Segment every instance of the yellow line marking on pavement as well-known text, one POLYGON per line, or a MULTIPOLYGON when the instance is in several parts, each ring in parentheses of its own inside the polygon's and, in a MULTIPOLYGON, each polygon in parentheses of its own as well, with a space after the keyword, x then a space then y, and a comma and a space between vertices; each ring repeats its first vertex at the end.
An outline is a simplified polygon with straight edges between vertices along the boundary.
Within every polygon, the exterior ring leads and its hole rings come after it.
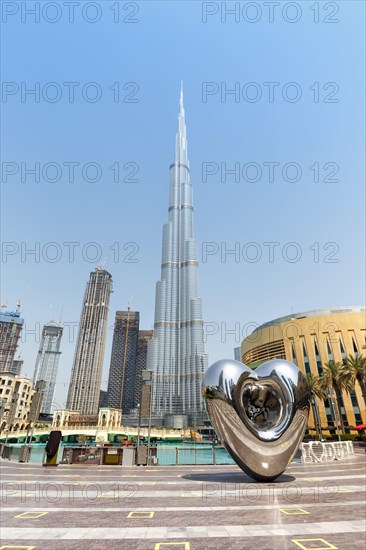
POLYGON ((136 482, 140 485, 156 485, 156 482, 142 481, 140 482, 136 482))
POLYGON ((33 546, 13 546, 5 545, 0 547, 0 550, 17 549, 32 550, 36 548, 33 546))
POLYGON ((189 493, 180 493, 180 496, 183 497, 201 497, 202 495, 202 493, 200 492, 193 492, 189 493))
POLYGON ((123 478, 135 478, 139 476, 136 475, 123 475, 119 477, 123 478))
POLYGON ((30 519, 37 519, 49 513, 47 512, 38 512, 35 511, 31 512, 23 512, 23 513, 16 516, 15 517, 15 518, 30 519))
POLYGON ((127 516, 127 518, 146 519, 153 518, 154 516, 154 512, 148 512, 150 511, 143 512, 145 511, 137 512, 139 511, 135 512, 131 511, 127 516))
POLYGON ((283 513, 287 515, 298 515, 309 514, 311 513, 301 508, 280 508, 279 510, 283 513))
POLYGON ((161 546, 173 546, 184 545, 184 550, 190 550, 190 543, 188 542, 170 542, 168 543, 164 542, 160 542, 155 544, 155 550, 160 550, 161 546))
POLYGON ((324 539, 320 538, 308 538, 306 539, 292 539, 291 541, 295 543, 301 550, 338 550, 338 547, 335 546, 330 543, 324 539), (309 542, 311 541, 318 541, 322 543, 327 545, 328 546, 314 547, 310 547, 302 545, 301 542, 309 542))

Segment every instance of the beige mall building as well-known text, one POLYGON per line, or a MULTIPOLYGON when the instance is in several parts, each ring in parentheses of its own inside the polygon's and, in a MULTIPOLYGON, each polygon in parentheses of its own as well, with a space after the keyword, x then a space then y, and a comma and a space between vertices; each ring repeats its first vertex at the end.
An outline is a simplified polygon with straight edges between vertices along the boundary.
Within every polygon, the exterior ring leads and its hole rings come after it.
MULTIPOLYGON (((266 360, 277 358, 281 358, 294 362, 303 372, 318 375, 322 373, 322 365, 331 360, 342 362, 348 355, 365 354, 366 334, 366 307, 346 307, 342 308, 326 309, 305 312, 282 317, 266 323, 256 329, 242 341, 241 348, 242 362, 254 369, 266 360)), ((366 414, 360 386, 357 382, 354 390, 349 393, 343 392, 343 404, 341 412, 345 426, 354 426, 366 422, 366 414)), ((325 428, 333 426, 333 419, 328 400, 323 401, 318 400, 321 424, 325 428)), ((314 427, 314 419, 310 412, 309 426, 314 427)))

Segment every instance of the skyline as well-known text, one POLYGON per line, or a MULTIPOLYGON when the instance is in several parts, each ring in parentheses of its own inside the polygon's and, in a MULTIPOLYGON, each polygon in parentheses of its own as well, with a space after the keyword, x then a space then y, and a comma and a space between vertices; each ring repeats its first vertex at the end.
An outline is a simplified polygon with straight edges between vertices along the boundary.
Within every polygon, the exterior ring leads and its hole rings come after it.
MULTIPOLYGON (((3 147, 3 160, 20 164, 76 161, 80 163, 97 162, 103 169, 104 178, 94 184, 81 179, 79 170, 74 183, 68 181, 65 170, 59 183, 35 182, 29 177, 22 184, 19 173, 2 183, 3 241, 31 246, 35 243, 59 242, 63 254, 59 262, 34 261, 30 255, 23 264, 19 252, 7 258, 2 271, 2 298, 12 310, 20 297, 26 332, 39 323, 39 338, 44 324, 59 319, 61 309, 66 320, 55 400, 65 402, 76 338, 70 343, 71 323, 79 323, 81 302, 86 280, 95 265, 81 256, 81 246, 94 241, 101 245, 103 266, 115 280, 109 313, 128 307, 141 313, 141 328, 152 329, 154 312, 154 285, 159 276, 161 233, 167 206, 167 168, 170 164, 176 117, 176 100, 180 79, 184 79, 192 175, 197 213, 195 232, 199 243, 200 287, 208 336, 205 343, 210 362, 232 355, 239 343, 237 323, 245 331, 249 322, 257 324, 298 311, 366 303, 361 274, 364 270, 363 195, 364 149, 362 55, 362 20, 355 2, 349 2, 336 25, 315 24, 305 18, 293 26, 281 21, 251 25, 222 24, 217 17, 202 24, 199 7, 177 2, 157 10, 147 3, 141 3, 140 24, 113 27, 102 22, 96 27, 77 21, 67 27, 68 41, 63 41, 65 26, 16 22, 15 17, 2 31, 12 55, 4 56, 3 70, 8 81, 91 81, 99 79, 105 91, 114 81, 139 83, 138 103, 119 105, 107 100, 99 103, 23 103, 14 95, 3 106, 3 128, 9 139, 3 147), (304 92, 302 101, 293 104, 280 100, 236 103, 232 95, 221 103, 220 92, 203 99, 202 82, 226 83, 228 89, 253 81, 264 81, 299 82, 304 92), (203 181, 202 173, 204 162, 214 172, 224 161, 230 169, 237 163, 257 162, 263 169, 262 180, 253 185, 245 180, 221 182, 220 171, 203 181), (263 163, 299 162, 304 175, 296 185, 277 177, 270 183, 263 163), (257 264, 231 255, 221 262, 222 242, 231 250, 238 241, 241 251, 246 243, 259 242, 263 257, 257 264), (308 89, 314 82, 338 82, 338 104, 313 103, 308 89), (118 161, 122 165, 131 161, 139 165, 138 183, 113 183, 113 171, 108 168, 118 161), (287 242, 298 242, 304 255, 297 264, 284 260, 281 251, 287 242), (339 166, 338 183, 324 182, 323 164, 335 161, 339 166), (325 255, 333 251, 322 247, 330 241, 338 244, 337 263, 324 263, 325 255), (69 262, 64 242, 79 242, 73 263, 69 262), (137 243, 136 263, 121 261, 136 248, 122 249, 126 243, 137 243), (271 264, 265 242, 280 242, 271 264), (217 243, 204 263, 202 243, 217 243), (175 38, 190 27, 190 39, 183 42, 175 38), (321 182, 314 183, 315 167, 317 161, 321 169, 321 182), (224 340, 221 323, 236 332, 224 340), (115 262, 116 248, 108 250, 118 241, 120 260, 115 262), (150 44, 139 54, 138 43, 150 44), (316 246, 318 241, 320 260, 316 262, 316 246), (259 24, 262 32, 260 42, 257 36, 259 24), (15 38, 21 28, 23 39, 15 38), (170 71, 156 71, 163 65, 170 71), (62 51, 54 46, 62 42, 62 51), (273 42, 278 46, 273 56, 273 42)), ((39 344, 30 334, 19 348, 25 361, 23 369, 31 378, 39 344)), ((103 379, 106 383, 114 325, 110 316, 103 379)), ((133 173, 133 165, 122 173, 133 173)))

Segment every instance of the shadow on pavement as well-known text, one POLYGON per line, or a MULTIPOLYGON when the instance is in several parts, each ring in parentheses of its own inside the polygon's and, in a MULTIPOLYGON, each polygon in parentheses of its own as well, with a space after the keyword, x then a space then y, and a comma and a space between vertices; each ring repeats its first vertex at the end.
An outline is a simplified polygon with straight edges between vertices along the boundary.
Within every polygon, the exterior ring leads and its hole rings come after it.
POLYGON ((271 482, 262 482, 254 480, 247 475, 243 472, 228 472, 208 473, 203 473, 187 474, 182 476, 182 480, 183 478, 195 481, 202 481, 214 483, 220 483, 218 482, 227 483, 245 483, 258 484, 263 485, 268 484, 268 485, 285 483, 294 482, 296 479, 293 475, 283 474, 275 480, 271 482))

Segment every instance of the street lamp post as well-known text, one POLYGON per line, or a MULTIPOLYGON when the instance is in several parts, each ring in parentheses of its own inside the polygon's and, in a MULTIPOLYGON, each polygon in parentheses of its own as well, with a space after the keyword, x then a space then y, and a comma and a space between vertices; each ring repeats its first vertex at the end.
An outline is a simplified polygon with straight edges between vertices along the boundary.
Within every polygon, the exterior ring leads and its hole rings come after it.
POLYGON ((137 458, 138 456, 140 443, 140 439, 141 421, 141 394, 140 397, 140 402, 138 405, 139 411, 138 420, 138 424, 137 443, 137 447, 136 452, 137 458))

